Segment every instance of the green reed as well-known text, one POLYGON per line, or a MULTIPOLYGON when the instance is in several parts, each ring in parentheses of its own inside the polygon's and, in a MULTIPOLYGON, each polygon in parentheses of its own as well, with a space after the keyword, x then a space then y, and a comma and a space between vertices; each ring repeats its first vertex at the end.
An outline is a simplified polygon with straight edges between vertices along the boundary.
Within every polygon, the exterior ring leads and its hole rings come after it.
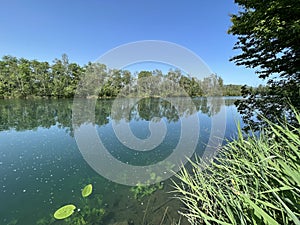
MULTIPOLYGON (((278 125, 269 122, 269 127, 263 130, 260 135, 256 136, 247 135, 243 134, 238 124, 238 135, 237 139, 222 147, 213 161, 207 163, 198 157, 195 162, 190 161, 192 169, 183 168, 176 176, 180 181, 174 181, 174 192, 178 198, 182 201, 185 207, 181 210, 181 214, 187 217, 190 223, 194 225, 203 224, 211 224, 262 225, 266 224, 273 225, 281 224, 285 225, 289 225, 293 224, 300 225, 300 128, 292 127, 286 121, 278 125)), ((300 119, 299 113, 295 112, 299 125, 300 119)))

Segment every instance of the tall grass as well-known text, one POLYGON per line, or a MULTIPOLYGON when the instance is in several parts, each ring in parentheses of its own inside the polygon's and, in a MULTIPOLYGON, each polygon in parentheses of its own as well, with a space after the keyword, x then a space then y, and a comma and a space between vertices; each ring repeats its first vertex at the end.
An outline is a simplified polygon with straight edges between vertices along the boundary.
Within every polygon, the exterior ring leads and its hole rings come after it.
MULTIPOLYGON (((191 171, 184 168, 177 174, 178 181, 174 182, 174 192, 179 199, 184 203, 185 207, 180 213, 187 217, 190 223, 194 225, 203 224, 212 224, 261 225, 265 224, 274 225, 281 224, 285 225, 300 224, 300 129, 289 125, 285 123, 278 125, 269 122, 269 128, 265 129, 258 137, 252 136, 243 136, 240 127, 238 129, 238 138, 222 148, 215 160, 207 164, 198 158, 195 162, 189 162, 193 165, 191 171)), ((299 124, 300 118, 299 113, 295 112, 299 124)))

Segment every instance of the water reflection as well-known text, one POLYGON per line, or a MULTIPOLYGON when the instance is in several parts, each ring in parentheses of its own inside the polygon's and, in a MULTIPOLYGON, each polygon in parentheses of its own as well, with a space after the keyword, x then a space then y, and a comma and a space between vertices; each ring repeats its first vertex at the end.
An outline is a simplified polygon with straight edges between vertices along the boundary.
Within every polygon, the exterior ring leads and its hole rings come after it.
MULTIPOLYGON (((0 109, 0 131, 10 130, 13 129, 17 131, 31 130, 35 130, 39 127, 45 128, 49 128, 52 126, 57 126, 64 129, 72 135, 72 114, 73 100, 1 100, 0 109)), ((86 111, 83 108, 81 113, 86 116, 82 116, 79 118, 85 118, 81 121, 76 121, 77 125, 85 123, 92 122, 99 126, 101 126, 109 123, 110 118, 116 121, 124 119, 128 121, 139 120, 151 121, 155 118, 165 118, 170 122, 175 122, 179 120, 180 116, 189 115, 195 113, 193 108, 189 107, 184 98, 175 98, 176 104, 180 108, 175 108, 171 103, 163 99, 155 98, 144 98, 134 104, 133 108, 127 109, 135 99, 118 99, 118 106, 112 114, 111 110, 114 100, 110 99, 106 100, 98 100, 94 112, 86 111), (94 121, 90 121, 91 115, 96 115, 94 121), (130 111, 129 115, 126 113, 130 111)), ((205 114, 211 117, 220 112, 221 107, 224 102, 226 107, 234 104, 235 98, 224 98, 218 97, 206 98, 194 98, 193 100, 196 110, 200 113, 205 114)), ((85 101, 89 101, 93 102, 93 100, 82 100, 85 101)))
MULTIPOLYGON (((125 221, 129 216, 134 219, 137 224, 142 224, 141 217, 147 205, 147 199, 142 202, 135 201, 128 187, 116 184, 98 175, 83 159, 78 149, 73 136, 72 118, 73 100, 0 100, 0 202, 5 203, 0 205, 0 224, 8 224, 13 221, 19 221, 15 224, 35 224, 40 219, 46 217, 59 207, 69 202, 76 204, 80 202, 80 189, 88 183, 93 183, 96 192, 102 196, 106 209, 109 214, 108 221, 125 221)), ((159 161, 171 154, 176 145, 176 141, 181 134, 177 127, 181 118, 197 113, 201 123, 201 139, 198 148, 202 149, 209 137, 210 119, 226 106, 233 106, 235 99, 231 98, 193 98, 194 107, 190 107, 184 98, 175 98, 171 100, 177 104, 172 104, 165 99, 153 98, 145 98, 136 102, 136 99, 98 100, 92 113, 87 107, 80 110, 81 120, 76 120, 76 126, 92 122, 96 127, 101 138, 113 157, 121 161, 138 165, 142 162, 147 165, 153 163, 153 158, 159 161), (134 152, 130 149, 124 150, 121 144, 113 134, 112 121, 116 123, 123 121, 130 123, 130 128, 137 137, 146 139, 149 134, 148 125, 150 121, 156 123, 163 120, 169 127, 166 139, 160 148, 146 154, 134 152), (117 107, 112 110, 114 102, 117 107)), ((155 218, 159 220, 163 216, 164 208, 156 211, 157 207, 170 199, 166 193, 170 187, 166 185, 163 190, 157 192, 150 200, 149 210, 152 204, 155 211, 149 220, 153 224, 160 224, 154 222, 155 218)), ((173 211, 169 213, 176 218, 179 203, 172 202, 173 211)), ((234 127, 234 122, 227 122, 227 130, 230 124, 234 127)), ((227 137, 231 135, 234 128, 227 133, 227 137)), ((92 104, 93 100, 82 100, 92 104)))

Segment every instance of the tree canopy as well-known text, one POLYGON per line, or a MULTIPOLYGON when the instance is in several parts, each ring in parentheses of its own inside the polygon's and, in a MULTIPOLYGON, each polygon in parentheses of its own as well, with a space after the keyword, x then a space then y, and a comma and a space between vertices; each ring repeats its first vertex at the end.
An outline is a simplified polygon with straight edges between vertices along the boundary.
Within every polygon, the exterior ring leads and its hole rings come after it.
POLYGON ((222 96, 224 91, 224 95, 240 95, 241 86, 237 85, 224 85, 223 80, 220 76, 213 74, 200 80, 185 74, 181 71, 177 69, 174 70, 170 69, 165 75, 161 70, 147 71, 141 71, 133 74, 129 71, 110 68, 103 64, 90 62, 86 65, 82 66, 70 62, 67 55, 63 54, 61 59, 55 59, 52 63, 13 57, 14 56, 4 56, 0 62, 0 98, 70 98, 77 94, 82 97, 88 97, 95 96, 101 98, 108 98, 115 97, 119 95, 128 96, 135 96, 139 95, 143 97, 170 96, 182 96, 184 90, 186 95, 193 97, 198 96, 222 96))
POLYGON ((253 118, 254 111, 258 112, 263 116, 274 122, 286 116, 292 124, 295 119, 290 106, 300 109, 300 71, 300 1, 296 0, 235 0, 239 7, 240 11, 235 15, 231 16, 232 25, 228 32, 237 36, 238 40, 235 45, 234 49, 241 50, 241 53, 230 59, 238 65, 242 65, 248 68, 255 68, 260 78, 268 80, 268 92, 260 93, 259 97, 253 90, 244 86, 241 92, 246 99, 237 102, 239 111, 243 114, 246 121, 254 130, 264 123, 256 123, 253 118))

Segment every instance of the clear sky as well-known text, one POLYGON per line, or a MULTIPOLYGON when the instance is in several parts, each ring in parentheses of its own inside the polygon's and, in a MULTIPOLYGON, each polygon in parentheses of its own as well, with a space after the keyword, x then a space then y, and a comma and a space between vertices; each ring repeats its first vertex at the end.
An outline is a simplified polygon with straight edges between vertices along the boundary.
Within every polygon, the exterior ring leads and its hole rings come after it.
POLYGON ((238 8, 232 0, 190 0, 184 1, 172 0, 51 0, 47 1, 35 0, 0 0, 0 56, 9 55, 51 62, 56 58, 60 58, 64 52, 68 55, 70 61, 83 65, 90 61, 94 61, 109 50, 123 44, 136 41, 147 40, 160 40, 172 42, 184 46, 198 55, 211 69, 215 73, 224 79, 224 83, 245 84, 256 86, 262 82, 252 70, 235 66, 233 62, 229 62, 229 58, 239 53, 232 50, 237 38, 226 33, 231 24, 229 15, 237 12, 238 8))

